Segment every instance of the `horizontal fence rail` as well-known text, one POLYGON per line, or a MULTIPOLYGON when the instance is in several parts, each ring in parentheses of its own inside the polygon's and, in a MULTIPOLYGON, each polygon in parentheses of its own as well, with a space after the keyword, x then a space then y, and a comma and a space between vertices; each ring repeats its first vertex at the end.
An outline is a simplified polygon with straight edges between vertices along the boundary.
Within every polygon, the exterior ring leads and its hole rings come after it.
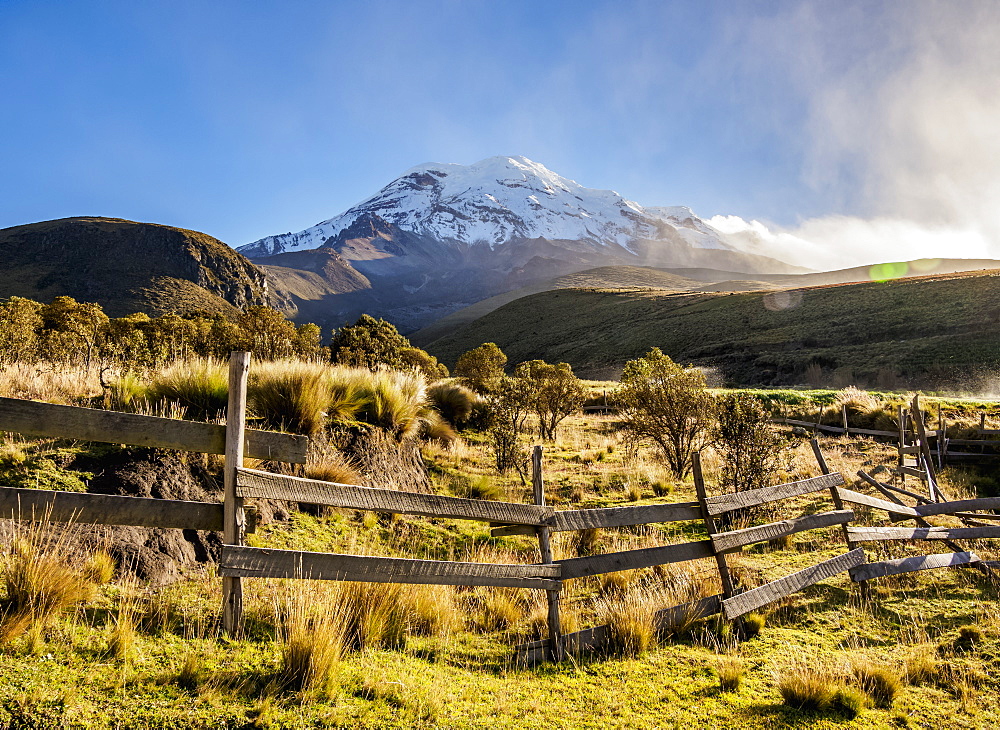
POLYGON ((774 486, 725 494, 706 498, 705 502, 707 511, 710 516, 715 516, 739 509, 755 506, 769 502, 807 494, 838 486, 844 484, 843 476, 838 473, 831 473, 807 479, 774 486))
POLYGON ((855 517, 854 512, 850 510, 838 510, 818 514, 805 516, 733 531, 716 533, 711 540, 716 550, 726 552, 734 550, 756 543, 769 541, 803 531, 847 523, 855 517))
POLYGON ((980 562, 980 558, 975 553, 967 552, 960 552, 910 557, 873 563, 867 563, 850 569, 851 578, 856 582, 868 581, 872 579, 916 571, 974 564, 980 562))
MULTIPOLYGON (((675 503, 575 510, 555 511, 548 526, 551 532, 571 531, 598 528, 609 528, 681 521, 699 520, 701 516, 698 502, 675 503)), ((534 529, 518 525, 504 525, 493 529, 491 534, 495 537, 518 535, 534 535, 534 529)))
POLYGON ((509 565, 379 557, 231 546, 223 546, 219 569, 219 575, 234 577, 291 578, 321 580, 506 587, 546 589, 559 589, 561 571, 558 565, 509 565))
POLYGON ((567 579, 656 566, 671 563, 682 562, 714 556, 711 540, 704 540, 679 544, 638 549, 585 557, 558 560, 554 563, 561 566, 563 579, 567 579))
POLYGON ((212 531, 221 531, 223 527, 223 504, 215 503, 70 492, 15 488, 0 488, 0 518, 124 526, 158 527, 212 531))
POLYGON ((989 527, 964 527, 960 528, 942 527, 919 527, 915 528, 893 527, 848 527, 848 532, 851 536, 852 540, 861 542, 896 541, 929 540, 944 540, 1000 538, 1000 527, 991 526, 989 527))
MULTIPOLYGON (((198 422, 8 398, 0 398, 0 432, 15 432, 29 437, 70 439, 217 454, 225 454, 225 426, 198 422)), ((257 459, 305 464, 308 437, 247 429, 244 449, 246 456, 257 459)))
POLYGON ((539 526, 545 524, 553 516, 553 508, 545 506, 461 498, 339 484, 248 469, 237 469, 237 492, 240 497, 284 500, 387 513, 406 514, 539 526))

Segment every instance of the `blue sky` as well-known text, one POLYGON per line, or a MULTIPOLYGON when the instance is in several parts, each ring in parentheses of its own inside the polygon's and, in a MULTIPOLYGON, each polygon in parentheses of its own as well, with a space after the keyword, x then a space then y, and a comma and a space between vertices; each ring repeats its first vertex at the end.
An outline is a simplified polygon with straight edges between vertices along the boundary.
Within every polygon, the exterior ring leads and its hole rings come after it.
POLYGON ((428 161, 470 163, 495 154, 522 154, 590 187, 611 188, 646 205, 689 205, 703 217, 726 214, 763 221, 774 231, 838 240, 838 221, 865 228, 913 225, 929 235, 928 250, 941 245, 938 232, 962 233, 971 254, 992 246, 1000 225, 992 211, 1000 150, 995 79, 1000 67, 998 3, 866 2, 460 2, 413 0, 406 2, 101 2, 0 0, 0 227, 73 215, 102 215, 165 223, 204 231, 236 246, 272 233, 301 229, 340 213, 412 166, 428 161))

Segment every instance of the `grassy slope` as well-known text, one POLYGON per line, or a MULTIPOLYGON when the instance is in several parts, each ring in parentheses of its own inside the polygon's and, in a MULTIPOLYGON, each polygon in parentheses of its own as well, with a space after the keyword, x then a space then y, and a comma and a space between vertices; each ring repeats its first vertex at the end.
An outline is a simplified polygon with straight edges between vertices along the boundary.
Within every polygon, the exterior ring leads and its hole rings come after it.
POLYGON ((594 377, 614 377, 624 362, 658 346, 676 360, 719 368, 728 379, 742 383, 780 384, 802 382, 806 366, 815 361, 828 371, 847 366, 858 376, 872 378, 883 368, 907 377, 938 376, 1000 367, 1000 304, 996 299, 1000 273, 994 272, 938 276, 804 289, 796 306, 775 310, 773 305, 789 295, 769 295, 762 293, 698 294, 646 291, 566 290, 543 293, 514 302, 431 344, 428 350, 450 365, 463 352, 486 341, 495 341, 513 362, 534 358, 569 362, 577 372, 594 377))
MULTIPOLYGON (((399 651, 369 650, 347 657, 338 691, 328 700, 301 703, 294 695, 262 695, 254 679, 274 671, 279 653, 266 622, 279 581, 247 580, 250 638, 236 642, 215 637, 219 580, 194 576, 190 582, 156 592, 175 620, 154 621, 140 636, 135 658, 127 662, 106 656, 109 611, 122 589, 113 585, 95 602, 51 627, 40 647, 14 643, 0 654, 0 722, 12 727, 50 727, 64 720, 71 727, 157 728, 162 727, 522 727, 529 726, 621 728, 699 727, 774 728, 991 727, 1000 722, 995 700, 1000 682, 1000 639, 994 594, 982 588, 971 571, 937 571, 878 583, 874 604, 858 605, 846 576, 835 577, 771 608, 763 636, 736 646, 721 644, 706 631, 667 643, 637 659, 584 657, 575 663, 528 670, 504 663, 523 626, 512 633, 462 631, 444 638, 413 638, 399 651), (959 680, 904 687, 892 708, 870 709, 853 721, 836 712, 805 712, 782 706, 774 677, 798 662, 827 665, 843 673, 851 662, 863 658, 900 668, 910 654, 923 649, 959 680), (748 667, 743 689, 721 694, 712 667, 726 652, 737 653, 748 667), (977 623, 986 635, 976 650, 958 655, 950 648, 960 625, 977 623), (207 677, 196 690, 179 687, 175 675, 187 656, 195 656, 207 677)), ((485 526, 474 523, 408 518, 365 520, 350 511, 323 520, 296 514, 289 524, 276 523, 253 537, 255 544, 315 550, 403 552, 438 558, 494 545, 534 560, 536 545, 530 538, 487 539, 485 526)), ((626 503, 625 483, 654 465, 640 458, 638 472, 606 419, 577 419, 565 426, 558 442, 546 448, 548 500, 561 508, 626 503)), ((736 574, 751 585, 773 579, 843 551, 840 533, 833 528, 798 534, 780 551, 763 544, 731 558, 736 574)), ((488 472, 487 451, 473 443, 459 449, 427 452, 440 491, 447 492, 453 481, 488 472)), ((872 442, 826 440, 824 446, 832 467, 849 475, 863 462, 891 462, 892 449, 872 442)), ((703 531, 667 524, 645 538, 673 542, 703 537, 703 531)), ((809 477, 817 472, 804 441, 794 448, 790 474, 809 477)), ((586 579, 571 584, 564 611, 580 610, 597 581, 586 579)), ((600 541, 602 553, 644 537, 640 530, 607 531, 600 541)), ((811 511, 830 508, 827 495, 804 496, 792 509, 811 511)), ((666 502, 692 499, 692 484, 678 481, 666 502)), ((554 547, 557 557, 571 552, 570 535, 560 533, 554 547)), ((503 482, 514 500, 526 497, 515 479, 503 482)), ((706 461, 710 484, 715 482, 716 461, 706 461)), ((639 499, 654 500, 646 483, 639 499)))

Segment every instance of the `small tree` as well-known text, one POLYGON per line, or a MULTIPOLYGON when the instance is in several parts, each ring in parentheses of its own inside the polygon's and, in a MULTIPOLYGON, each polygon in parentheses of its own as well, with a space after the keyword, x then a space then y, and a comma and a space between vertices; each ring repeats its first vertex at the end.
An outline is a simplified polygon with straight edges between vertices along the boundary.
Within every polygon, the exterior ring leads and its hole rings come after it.
POLYGON ((460 377, 472 388, 482 394, 488 394, 495 391, 504 375, 504 366, 507 362, 507 357, 494 342, 488 342, 461 355, 456 363, 454 372, 455 376, 460 377))
POLYGON ((489 433, 497 471, 503 475, 515 468, 523 482, 526 472, 527 452, 521 444, 520 436, 528 411, 528 402, 530 393, 525 390, 525 382, 520 379, 504 376, 500 381, 495 391, 489 398, 490 420, 489 433))
POLYGON ((518 365, 515 369, 515 377, 524 381, 529 387, 530 397, 528 401, 530 409, 537 417, 540 437, 545 440, 554 440, 558 425, 568 416, 581 408, 585 398, 582 384, 573 373, 570 365, 566 363, 550 364, 540 360, 532 360, 518 365))
POLYGON ((692 453, 707 444, 713 422, 714 400, 708 391, 703 373, 694 367, 685 368, 675 363, 656 347, 644 356, 625 364, 620 385, 614 396, 622 414, 624 428, 638 439, 647 440, 654 444, 675 476, 682 478, 687 476, 692 466, 692 453))
POLYGON ((780 439, 770 424, 770 416, 759 399, 744 393, 733 393, 723 398, 718 405, 718 423, 715 434, 717 447, 722 458, 721 484, 735 491, 756 489, 770 485, 780 464, 780 439))
POLYGON ((404 369, 403 351, 411 347, 410 342, 389 322, 363 313, 355 323, 336 330, 331 341, 331 356, 334 362, 345 365, 375 369, 381 366, 397 369, 404 369))

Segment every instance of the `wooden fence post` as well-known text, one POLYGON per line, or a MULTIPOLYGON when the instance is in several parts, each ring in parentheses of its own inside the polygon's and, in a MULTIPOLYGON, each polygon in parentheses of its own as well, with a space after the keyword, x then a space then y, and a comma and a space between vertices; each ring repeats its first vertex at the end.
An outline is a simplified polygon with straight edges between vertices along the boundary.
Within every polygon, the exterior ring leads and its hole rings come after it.
POLYGON ((905 453, 904 449, 906 446, 906 415, 903 405, 897 406, 898 424, 898 429, 899 435, 897 469, 899 470, 898 475, 901 484, 905 487, 905 474, 901 471, 905 463, 905 453))
MULTIPOLYGON (((823 474, 830 474, 831 471, 821 450, 817 439, 812 439, 811 444, 816 460, 823 474)), ((834 486, 829 489, 836 509, 841 510, 845 509, 843 501, 838 487, 834 486)), ((847 523, 841 525, 842 533, 849 551, 859 547, 851 538, 847 523)), ((861 594, 863 598, 867 599, 871 597, 870 586, 865 582, 861 582, 861 594)))
MULTIPOLYGON (((564 651, 561 632, 560 613, 560 590, 547 590, 549 638, 551 656, 556 663, 562 661, 564 657, 564 651)), ((545 496, 542 472, 542 445, 535 445, 532 454, 532 479, 534 503, 539 506, 545 506, 545 496)), ((553 559, 550 541, 551 530, 548 526, 537 527, 537 532, 542 564, 553 565, 553 559)))
POLYGON ((850 433, 848 424, 848 420, 847 405, 842 403, 842 420, 845 436, 845 437, 850 438, 850 433))
MULTIPOLYGON (((245 517, 242 499, 236 495, 236 469, 243 467, 243 456, 246 421, 247 380, 251 354, 247 352, 232 352, 229 373, 229 395, 226 422, 226 437, 224 479, 224 545, 242 546, 244 541, 245 517)), ((238 577, 223 577, 223 629, 231 636, 237 636, 241 632, 243 621, 243 610, 242 579, 238 577)))
MULTIPOLYGON (((707 494, 701 466, 700 453, 696 451, 693 455, 693 476, 698 500, 707 531, 710 538, 718 532, 713 518, 709 513, 707 505, 707 494)), ((722 585, 724 598, 731 598, 734 594, 734 587, 724 553, 716 551, 713 545, 713 551, 718 568, 722 585)))

